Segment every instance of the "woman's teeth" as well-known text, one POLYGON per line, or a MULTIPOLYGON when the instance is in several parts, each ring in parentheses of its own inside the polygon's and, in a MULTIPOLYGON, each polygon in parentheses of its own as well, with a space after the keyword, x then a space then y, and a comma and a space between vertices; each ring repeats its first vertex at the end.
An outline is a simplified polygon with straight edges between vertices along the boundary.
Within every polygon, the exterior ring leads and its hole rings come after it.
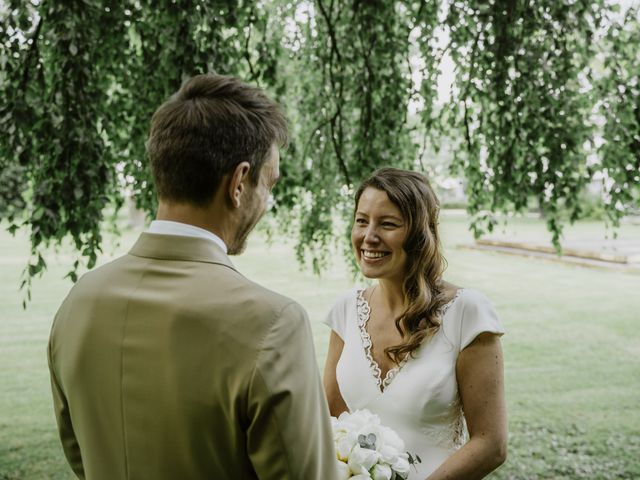
POLYGON ((362 253, 364 257, 369 258, 380 258, 385 256, 388 254, 385 252, 372 252, 364 250, 363 249, 362 253))

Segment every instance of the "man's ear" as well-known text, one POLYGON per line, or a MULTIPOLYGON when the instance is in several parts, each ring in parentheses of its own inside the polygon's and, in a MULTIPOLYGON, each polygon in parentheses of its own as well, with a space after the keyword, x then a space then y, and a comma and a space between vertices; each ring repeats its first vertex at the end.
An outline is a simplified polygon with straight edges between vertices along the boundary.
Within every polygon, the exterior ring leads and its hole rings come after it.
POLYGON ((242 196, 246 189, 245 183, 248 179, 249 172, 251 167, 248 162, 245 161, 238 164, 232 172, 231 175, 228 188, 228 194, 232 205, 236 208, 240 208, 242 196))

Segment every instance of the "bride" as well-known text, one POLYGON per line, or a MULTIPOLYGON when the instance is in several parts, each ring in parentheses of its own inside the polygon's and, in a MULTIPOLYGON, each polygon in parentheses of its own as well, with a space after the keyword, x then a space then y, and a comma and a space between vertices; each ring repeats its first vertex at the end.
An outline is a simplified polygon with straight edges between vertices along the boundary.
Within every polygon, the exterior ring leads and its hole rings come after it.
POLYGON ((481 479, 502 464, 506 459, 507 425, 503 381, 503 364, 500 337, 504 332, 490 302, 477 290, 458 287, 443 280, 444 263, 437 226, 439 203, 426 178, 419 173, 391 168, 375 171, 356 192, 352 242, 359 267, 365 277, 378 280, 370 288, 350 290, 337 300, 325 321, 332 329, 324 375, 324 382, 331 415, 336 416, 345 411, 367 409, 379 416, 383 424, 395 430, 405 442, 407 451, 422 460, 411 472, 409 479, 481 479))

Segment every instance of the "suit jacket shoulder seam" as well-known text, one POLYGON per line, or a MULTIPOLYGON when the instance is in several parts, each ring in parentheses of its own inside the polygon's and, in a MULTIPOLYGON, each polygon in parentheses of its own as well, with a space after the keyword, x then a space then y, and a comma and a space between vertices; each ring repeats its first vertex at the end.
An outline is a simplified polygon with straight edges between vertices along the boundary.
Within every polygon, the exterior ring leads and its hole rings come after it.
POLYGON ((257 353, 255 361, 255 365, 257 365, 258 360, 263 351, 264 347, 264 343, 271 332, 276 322, 281 318, 284 311, 290 307, 298 304, 294 301, 291 301, 286 304, 275 314, 273 319, 266 330, 266 332, 260 342, 257 353))

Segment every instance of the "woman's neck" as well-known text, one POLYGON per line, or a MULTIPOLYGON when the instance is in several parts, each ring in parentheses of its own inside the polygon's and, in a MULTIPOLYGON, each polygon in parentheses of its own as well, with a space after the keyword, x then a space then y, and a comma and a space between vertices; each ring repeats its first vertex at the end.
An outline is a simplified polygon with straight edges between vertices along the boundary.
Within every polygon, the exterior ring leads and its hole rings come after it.
POLYGON ((371 293, 379 295, 378 299, 386 309, 391 312, 398 313, 402 312, 405 307, 405 300, 401 284, 396 281, 380 279, 379 278, 377 288, 371 293))

